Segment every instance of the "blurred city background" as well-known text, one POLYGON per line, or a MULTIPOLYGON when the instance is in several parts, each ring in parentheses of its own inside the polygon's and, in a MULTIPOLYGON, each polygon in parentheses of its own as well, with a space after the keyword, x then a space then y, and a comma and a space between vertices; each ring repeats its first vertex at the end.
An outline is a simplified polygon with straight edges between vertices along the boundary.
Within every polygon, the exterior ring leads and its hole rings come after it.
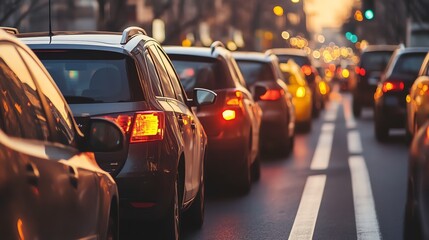
MULTIPOLYGON (((73 31, 92 30, 121 31, 127 26, 136 25, 143 27, 152 36, 165 45, 208 46, 215 40, 222 40, 230 50, 263 50, 274 47, 293 47, 307 49, 308 52, 317 51, 311 55, 316 58, 324 58, 323 51, 326 47, 342 46, 355 50, 370 44, 394 44, 405 43, 410 26, 414 24, 426 24, 429 20, 429 15, 425 14, 425 10, 429 9, 429 1, 421 0, 386 0, 368 1, 372 6, 365 6, 362 0, 216 0, 52 0, 53 31, 75 30, 73 31), (363 12, 363 8, 371 8, 372 12, 363 12)), ((48 31, 48 0, 2 0, 0 7, 0 25, 16 27, 21 32, 48 31)), ((327 56, 327 60, 333 60, 341 56, 341 48, 338 53, 327 56)))

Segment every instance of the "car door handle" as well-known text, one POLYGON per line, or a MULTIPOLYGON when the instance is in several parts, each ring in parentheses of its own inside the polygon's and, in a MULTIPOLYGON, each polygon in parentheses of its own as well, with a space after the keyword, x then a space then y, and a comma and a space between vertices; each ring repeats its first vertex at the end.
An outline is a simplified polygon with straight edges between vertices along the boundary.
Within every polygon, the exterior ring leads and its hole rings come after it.
POLYGON ((78 186, 78 179, 79 181, 78 173, 76 168, 71 166, 68 166, 69 173, 68 174, 70 181, 70 182, 76 189, 78 186))
POLYGON ((39 177, 40 179, 40 174, 35 164, 31 163, 27 163, 26 166, 26 172, 27 182, 32 185, 36 186, 38 185, 39 177))

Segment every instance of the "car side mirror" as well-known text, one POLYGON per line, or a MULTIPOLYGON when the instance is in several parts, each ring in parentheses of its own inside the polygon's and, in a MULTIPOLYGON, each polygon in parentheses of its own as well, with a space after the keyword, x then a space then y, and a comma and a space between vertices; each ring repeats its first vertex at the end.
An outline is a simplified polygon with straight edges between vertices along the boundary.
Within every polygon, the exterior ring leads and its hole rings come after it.
POLYGON ((124 148, 124 144, 125 136, 121 128, 115 123, 106 119, 99 118, 89 119, 88 130, 85 135, 86 151, 95 152, 109 152, 120 151, 124 148))
POLYGON ((210 90, 202 88, 195 88, 193 91, 193 95, 194 97, 192 101, 193 102, 193 106, 200 106, 213 104, 215 102, 217 95, 216 93, 210 90))
POLYGON ((260 99, 260 97, 264 95, 267 91, 267 88, 264 86, 259 85, 255 85, 254 88, 254 92, 253 97, 255 101, 261 100, 260 99))

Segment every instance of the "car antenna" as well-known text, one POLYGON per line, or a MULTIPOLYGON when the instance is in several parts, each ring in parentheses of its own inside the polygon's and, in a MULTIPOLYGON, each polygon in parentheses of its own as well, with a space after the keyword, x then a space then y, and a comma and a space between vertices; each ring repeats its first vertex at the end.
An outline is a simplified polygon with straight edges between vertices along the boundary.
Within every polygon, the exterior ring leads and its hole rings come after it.
POLYGON ((49 44, 51 44, 52 40, 53 33, 52 30, 51 12, 51 0, 49 0, 48 4, 49 10, 49 38, 50 36, 49 44))

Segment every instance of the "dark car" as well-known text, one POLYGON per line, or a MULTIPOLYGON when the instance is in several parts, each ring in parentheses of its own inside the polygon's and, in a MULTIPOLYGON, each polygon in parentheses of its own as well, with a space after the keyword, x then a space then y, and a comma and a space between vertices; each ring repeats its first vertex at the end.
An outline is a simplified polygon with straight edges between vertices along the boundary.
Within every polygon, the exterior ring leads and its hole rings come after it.
POLYGON ((234 52, 233 55, 239 66, 248 87, 252 89, 256 86, 263 86, 267 89, 265 94, 257 100, 263 111, 260 135, 260 142, 261 150, 267 152, 274 150, 284 155, 289 154, 293 148, 294 143, 295 125, 295 110, 292 101, 292 95, 289 91, 282 73, 280 70, 278 59, 275 55, 265 54, 257 52, 234 52))
POLYGON ((429 122, 426 122, 416 133, 410 146, 410 153, 408 167, 408 184, 406 204, 405 208, 404 231, 404 239, 429 239, 429 175, 428 168, 429 160, 428 156, 429 144, 429 122))
POLYGON ((390 58, 394 51, 399 46, 393 45, 373 45, 369 46, 362 51, 359 62, 355 69, 355 73, 357 74, 357 83, 352 90, 353 98, 352 106, 353 110, 353 114, 356 118, 360 117, 363 107, 374 107, 374 93, 380 80, 380 77, 386 66, 390 58))
POLYGON ((406 98, 413 83, 417 77, 421 66, 424 59, 429 50, 429 48, 402 48, 396 50, 393 54, 383 74, 375 92, 374 97, 375 104, 374 109, 374 126, 376 139, 383 142, 388 136, 390 128, 405 128, 407 115, 406 110, 406 98))
POLYGON ((0 234, 2 239, 118 239, 118 192, 115 182, 109 174, 101 169, 95 161, 93 151, 102 151, 108 154, 113 151, 121 150, 124 146, 124 135, 117 125, 104 119, 88 119, 88 130, 84 136, 79 129, 66 102, 45 68, 30 49, 0 29, 0 89, 1 93, 0 124, 0 234))
MULTIPOLYGON (((223 178, 229 186, 233 186, 243 193, 249 192, 252 174, 255 179, 259 178, 259 133, 262 111, 247 88, 239 68, 231 54, 220 42, 214 42, 210 48, 192 47, 165 47, 165 50, 171 58, 186 91, 190 92, 195 87, 203 87, 212 90, 218 94, 216 104, 199 107, 197 114, 207 133, 209 142, 207 154, 206 170, 210 178, 210 182, 218 181, 223 178)), ((260 94, 254 98, 259 98, 260 94)))
MULTIPOLYGON (((213 103, 216 95, 208 90, 196 89, 194 101, 188 99, 168 58, 159 44, 153 39, 147 36, 142 28, 130 27, 120 33, 105 33, 101 32, 83 33, 55 33, 51 40, 45 36, 21 36, 39 57, 57 83, 73 111, 76 118, 85 117, 110 119, 120 125, 126 134, 126 146, 124 150, 107 154, 97 154, 97 160, 102 168, 112 174, 117 182, 120 195, 121 216, 126 219, 159 222, 160 232, 166 238, 175 238, 179 235, 181 211, 187 210, 194 226, 200 227, 203 223, 204 211, 204 160, 206 153, 207 137, 192 107, 213 103)), ((87 123, 80 121, 84 129, 87 123)))
POLYGON ((297 64, 301 67, 302 72, 304 73, 305 79, 312 92, 312 113, 313 117, 318 117, 320 113, 324 106, 324 99, 323 95, 320 90, 320 86, 319 86, 321 79, 316 68, 313 65, 308 54, 304 50, 292 48, 275 48, 267 50, 267 52, 275 54, 279 59, 279 63, 287 63, 291 58, 297 64))

